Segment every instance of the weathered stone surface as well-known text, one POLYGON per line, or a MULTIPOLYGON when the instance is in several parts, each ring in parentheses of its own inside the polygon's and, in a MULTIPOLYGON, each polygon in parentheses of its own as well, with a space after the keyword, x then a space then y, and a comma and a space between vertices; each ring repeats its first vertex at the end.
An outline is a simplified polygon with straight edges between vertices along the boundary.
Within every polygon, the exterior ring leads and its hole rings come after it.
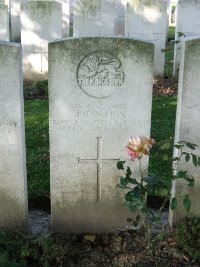
POLYGON ((97 0, 93 1, 89 0, 74 0, 73 13, 73 36, 77 37, 82 36, 114 36, 115 30, 115 4, 113 0, 97 0))
MULTIPOLYGON (((124 206, 124 192, 116 187, 120 174, 116 167, 116 161, 125 159, 131 167, 132 163, 128 159, 125 146, 130 136, 141 135, 150 136, 152 92, 153 60, 153 45, 148 43, 124 38, 94 38, 79 38, 67 39, 49 44, 49 86, 50 108, 50 142, 51 164, 51 194, 52 216, 52 230, 58 232, 105 232, 126 226, 126 220, 130 215, 124 206)), ((143 162, 145 170, 148 164, 146 157, 143 162)), ((138 177, 138 166, 136 162, 135 176, 138 177)))
POLYGON ((21 46, 16 44, 9 44, 5 42, 0 42, 0 123, 0 228, 7 228, 15 230, 24 229, 27 223, 27 191, 26 170, 25 151, 24 122, 23 99, 23 81, 21 55, 21 46))
POLYGON ((138 39, 140 39, 154 43, 155 47, 154 58, 154 75, 163 75, 164 73, 165 54, 160 50, 165 49, 166 37, 166 33, 168 25, 168 17, 167 13, 168 1, 164 0, 165 1, 159 0, 128 0, 126 22, 126 36, 132 37, 138 39))
POLYGON ((180 41, 178 44, 178 40, 179 41, 185 37, 193 36, 196 35, 200 35, 200 0, 183 0, 177 2, 177 6, 176 8, 177 12, 176 19, 176 34, 175 38, 177 42, 175 47, 174 58, 174 76, 176 76, 178 71, 181 58, 180 59, 181 52, 180 45, 180 41))
POLYGON ((21 2, 21 27, 22 25, 21 39, 23 50, 23 62, 24 78, 26 82, 38 80, 43 80, 47 79, 48 71, 48 42, 58 39, 62 38, 62 7, 60 3, 51 1, 31 1, 27 2, 21 2))
MULTIPOLYGON (((185 42, 182 43, 181 50, 182 51, 181 56, 182 60, 181 61, 179 78, 178 101, 177 106, 176 125, 175 138, 175 142, 185 140, 194 143, 198 145, 197 149, 192 152, 195 154, 200 155, 200 114, 199 110, 200 106, 200 92, 199 88, 200 80, 200 39, 190 38, 186 38, 185 42)), ((173 190, 173 194, 177 197, 183 196, 189 194, 192 201, 191 212, 189 213, 186 212, 183 207, 182 201, 181 200, 179 206, 174 212, 170 211, 170 223, 173 224, 185 216, 200 216, 200 208, 199 204, 200 200, 200 172, 199 167, 194 167, 191 160, 189 166, 184 164, 183 161, 178 167, 179 170, 187 170, 189 174, 195 176, 195 185, 194 189, 188 189, 185 183, 179 181, 174 185, 173 190)), ((174 154, 175 158, 178 154, 178 151, 175 149, 174 154)))
POLYGON ((0 4, 0 41, 8 41, 10 40, 9 31, 9 21, 8 6, 3 4, 0 4))

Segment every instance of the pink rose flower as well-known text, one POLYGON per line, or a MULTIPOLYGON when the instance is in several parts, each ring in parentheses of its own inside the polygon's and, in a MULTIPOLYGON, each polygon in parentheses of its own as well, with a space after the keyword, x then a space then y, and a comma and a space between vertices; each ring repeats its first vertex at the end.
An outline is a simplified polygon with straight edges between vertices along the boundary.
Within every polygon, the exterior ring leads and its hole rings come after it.
POLYGON ((141 159, 144 153, 144 155, 149 155, 150 147, 151 149, 154 143, 155 143, 154 139, 143 137, 145 136, 138 136, 134 138, 130 138, 126 147, 131 160, 133 160, 133 162, 135 158, 141 159))

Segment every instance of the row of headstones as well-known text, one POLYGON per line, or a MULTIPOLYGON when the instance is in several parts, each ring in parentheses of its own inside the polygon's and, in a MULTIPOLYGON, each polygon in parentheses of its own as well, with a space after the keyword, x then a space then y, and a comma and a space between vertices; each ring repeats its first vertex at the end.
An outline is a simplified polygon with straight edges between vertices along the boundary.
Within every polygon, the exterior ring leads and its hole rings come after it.
POLYGON ((181 49, 180 42, 179 42, 182 38, 187 37, 193 36, 200 35, 200 0, 178 0, 176 6, 176 33, 175 40, 174 63, 174 76, 176 76, 178 72, 179 67, 181 58, 181 49))
MULTIPOLYGON (((124 35, 135 38, 139 38, 155 43, 154 68, 154 75, 164 75, 164 66, 165 54, 160 51, 165 48, 167 25, 167 1, 155 0, 150 1, 145 0, 141 1, 134 0, 117 0, 119 1, 103 0, 93 1, 76 0, 73 7, 74 27, 73 31, 74 36, 107 36, 124 35)), ((11 18, 11 40, 18 41, 22 35, 24 75, 25 80, 36 80, 47 79, 48 67, 48 42, 56 39, 60 39, 69 35, 69 21, 70 5, 68 1, 60 0, 61 5, 54 3, 48 3, 44 4, 36 2, 31 4, 24 2, 22 6, 21 23, 22 21, 22 33, 21 35, 20 14, 20 2, 14 3, 10 6, 12 11, 11 18)), ((200 35, 200 0, 182 0, 177 2, 176 13, 176 41, 174 61, 174 76, 176 75, 180 62, 180 46, 178 42, 180 39, 180 33, 186 36, 200 35)), ((9 17, 7 5, 0 4, 0 40, 9 41, 9 17)))
MULTIPOLYGON (((73 4, 73 37, 98 36, 110 36, 125 35, 125 36, 151 42, 155 44, 154 64, 154 75, 164 75, 165 54, 161 50, 165 50, 166 34, 168 26, 168 16, 167 14, 168 0, 154 0, 150 1, 144 0, 140 1, 136 0, 97 0, 93 1, 83 0, 76 0, 73 4)), ((48 69, 48 42, 65 37, 69 34, 69 3, 65 4, 65 9, 61 0, 60 3, 51 1, 27 1, 21 3, 21 9, 20 13, 21 19, 18 23, 22 23, 18 27, 22 31, 18 34, 21 35, 21 42, 23 46, 23 61, 24 77, 26 81, 39 80, 47 79, 48 69), (63 23, 63 15, 65 18, 63 23)), ((11 30, 19 24, 14 20, 15 24, 11 25, 11 30)), ((20 37, 15 37, 17 41, 20 37)))
MULTIPOLYGON (((126 160, 130 166, 125 147, 128 136, 150 135, 152 99, 153 55, 154 46, 146 42, 123 38, 112 38, 94 37, 92 38, 71 38, 49 43, 49 78, 50 130, 50 168, 52 220, 52 230, 58 232, 105 232, 126 226, 126 218, 131 216, 124 206, 124 194, 116 187, 120 174, 117 170, 116 163, 119 159, 126 160)), ((18 229, 26 227, 27 223, 27 192, 24 120, 23 106, 22 63, 21 45, 5 43, 0 43, 0 189, 0 227, 18 229)), ((200 55, 199 51, 200 39, 190 39, 183 42, 182 55, 182 63, 180 71, 179 90, 175 141, 182 140, 190 141, 200 145, 200 114, 199 110, 200 104, 199 90, 200 78, 200 55)), ((199 169, 194 170, 191 163, 190 172, 196 177, 196 188, 188 192, 192 199, 192 206, 191 215, 200 215, 199 204, 199 169)), ((170 223, 175 222, 186 214, 180 206, 174 215, 170 209, 170 223)), ((187 193, 184 184, 176 184, 172 194, 179 195, 187 193)), ((143 161, 143 171, 147 170, 148 162, 147 156, 143 161)), ((139 167, 136 162, 134 176, 139 178, 139 167)))

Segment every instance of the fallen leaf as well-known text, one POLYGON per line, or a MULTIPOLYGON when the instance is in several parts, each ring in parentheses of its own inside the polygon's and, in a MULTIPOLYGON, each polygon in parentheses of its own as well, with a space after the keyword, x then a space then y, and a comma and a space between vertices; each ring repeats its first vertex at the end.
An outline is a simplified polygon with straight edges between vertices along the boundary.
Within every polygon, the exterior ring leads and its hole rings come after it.
POLYGON ((94 242, 96 238, 96 236, 92 235, 85 235, 84 234, 83 239, 87 241, 94 242))

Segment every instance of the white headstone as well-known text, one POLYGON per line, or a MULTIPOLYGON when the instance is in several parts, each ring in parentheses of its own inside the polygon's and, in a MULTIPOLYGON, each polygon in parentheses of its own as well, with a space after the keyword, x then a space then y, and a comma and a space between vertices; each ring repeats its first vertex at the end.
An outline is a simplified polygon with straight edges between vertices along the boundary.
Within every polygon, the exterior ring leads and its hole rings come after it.
POLYGON ((25 140, 23 100, 23 83, 21 55, 21 46, 16 44, 12 44, 5 42, 0 42, 0 123, 0 199, 0 228, 7 228, 17 230, 25 228, 27 223, 27 208, 28 206, 27 197, 26 162, 25 157, 25 140))
MULTIPOLYGON (((177 2, 177 6, 176 8, 177 12, 176 21, 176 34, 175 38, 177 42, 181 40, 182 38, 196 35, 200 35, 200 0, 183 0, 177 2)), ((176 76, 179 68, 180 60, 180 42, 175 45, 174 64, 174 76, 176 76)))
POLYGON ((3 4, 0 4, 0 41, 10 41, 9 30, 9 21, 8 6, 3 4))
POLYGON ((27 2, 23 2, 21 5, 21 25, 22 29, 21 34, 21 39, 23 50, 23 62, 24 78, 26 81, 43 80, 47 79, 48 69, 48 42, 58 39, 62 38, 62 7, 60 3, 51 1, 31 1, 27 2))
MULTIPOLYGON (((141 135, 149 136, 151 120, 152 86, 153 68, 153 45, 151 44, 130 39, 92 37, 94 38, 76 38, 63 40, 59 42, 49 43, 49 86, 50 108, 50 142, 51 164, 51 194, 52 216, 52 230, 58 232, 106 232, 126 225, 126 218, 131 215, 124 206, 124 192, 116 187, 120 174, 116 167, 116 161, 126 159, 131 166, 125 147, 130 136, 141 135)), ((143 161, 145 170, 148 164, 147 158, 143 161)), ((134 176, 138 178, 138 165, 134 176)))
POLYGON ((164 75, 165 54, 160 50, 165 49, 166 38, 167 20, 167 11, 168 1, 164 0, 128 0, 127 8, 126 25, 126 36, 137 38, 147 41, 153 42, 155 46, 154 57, 154 75, 164 75))
POLYGON ((116 14, 115 21, 115 35, 125 35, 125 17, 127 4, 127 0, 116 0, 115 3, 115 10, 116 14))
MULTIPOLYGON (((194 39, 196 37, 186 38, 185 42, 182 42, 181 51, 181 60, 179 77, 178 101, 177 106, 176 125, 175 138, 175 142, 184 140, 198 145, 197 149, 193 151, 192 150, 193 154, 200 155, 200 94, 199 86, 200 82, 200 38, 198 35, 198 39, 194 39)), ((194 188, 188 190, 186 184, 182 182, 178 181, 174 184, 173 193, 174 196, 179 197, 184 195, 189 194, 192 201, 191 210, 189 214, 183 209, 182 201, 180 201, 178 208, 174 212, 170 211, 170 223, 174 224, 180 219, 186 216, 200 216, 200 205, 199 207, 200 199, 200 172, 199 167, 194 167, 191 159, 189 166, 184 164, 182 161, 178 168, 180 170, 187 170, 190 175, 194 176, 195 180, 195 184, 194 188)), ((178 157, 178 151, 176 149, 173 156, 178 157)))
MULTIPOLYGON (((26 2, 30 0, 22 0, 24 1, 16 0, 10 0, 10 4, 11 6, 10 10, 11 14, 11 41, 17 42, 21 42, 21 31, 20 12, 20 6, 21 2, 26 2)), ((69 36, 69 0, 58 0, 56 1, 62 4, 62 37, 66 37, 69 36)))
POLYGON ((67 37, 69 36, 70 24, 70 0, 59 0, 60 4, 61 2, 62 8, 62 37, 67 37))
POLYGON ((115 30, 115 4, 113 0, 97 0, 93 1, 89 0, 74 0, 73 15, 73 36, 77 37, 78 36, 114 36, 115 30))

